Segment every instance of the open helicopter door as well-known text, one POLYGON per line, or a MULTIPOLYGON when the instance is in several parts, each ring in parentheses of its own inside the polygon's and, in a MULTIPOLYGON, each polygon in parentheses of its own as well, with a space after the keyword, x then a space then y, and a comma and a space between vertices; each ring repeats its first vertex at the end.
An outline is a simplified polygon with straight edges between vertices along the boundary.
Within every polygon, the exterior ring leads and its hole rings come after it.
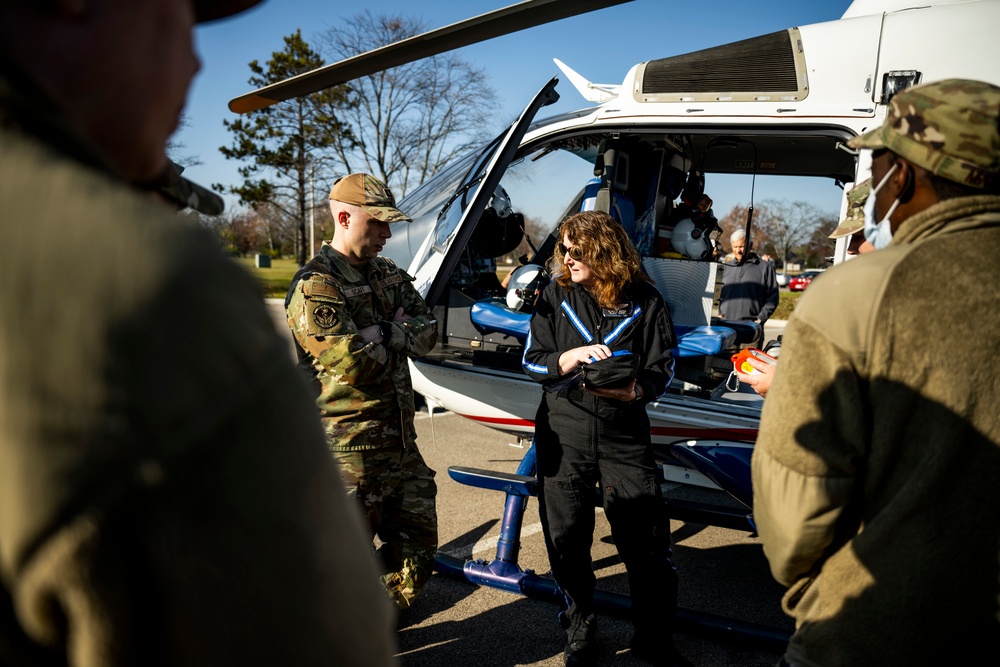
POLYGON ((555 89, 559 79, 554 77, 540 90, 504 136, 491 144, 479 155, 451 198, 441 211, 433 230, 410 269, 415 275, 414 284, 430 307, 438 305, 446 291, 448 280, 458 263, 461 249, 466 246, 503 175, 513 158, 525 133, 540 109, 557 101, 559 96, 555 89))

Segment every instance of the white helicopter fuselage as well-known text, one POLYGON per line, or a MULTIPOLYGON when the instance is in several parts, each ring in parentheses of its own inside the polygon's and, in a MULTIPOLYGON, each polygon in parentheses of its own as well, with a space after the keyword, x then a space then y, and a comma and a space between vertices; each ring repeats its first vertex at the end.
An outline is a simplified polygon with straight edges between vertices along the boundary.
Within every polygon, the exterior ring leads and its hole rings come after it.
MULTIPOLYGON (((470 322, 470 307, 487 300, 502 301, 502 293, 486 284, 491 264, 513 250, 479 232, 488 224, 483 213, 495 189, 501 186, 519 211, 546 233, 566 214, 587 204, 586 180, 597 174, 598 185, 633 208, 636 228, 650 224, 643 261, 670 306, 675 322, 697 326, 725 326, 711 317, 719 273, 715 264, 682 255, 661 241, 676 224, 675 168, 690 181, 693 171, 711 178, 743 177, 752 200, 753 178, 768 175, 826 180, 847 211, 842 192, 869 175, 868 158, 846 147, 848 139, 882 123, 890 96, 907 85, 954 77, 986 80, 1000 85, 1000 44, 993 35, 1000 22, 1000 0, 939 3, 916 8, 858 0, 840 20, 799 27, 740 43, 632 66, 620 86, 593 86, 558 62, 583 95, 606 100, 596 107, 531 124, 538 98, 505 138, 418 189, 400 204, 415 220, 389 240, 384 252, 415 276, 415 284, 440 316, 440 353, 410 361, 414 387, 427 401, 496 429, 529 437, 542 390, 519 369, 519 338, 470 322)), ((719 381, 726 375, 727 350, 705 359, 686 359, 688 374, 648 407, 654 444, 697 439, 714 439, 753 443, 763 400, 746 390, 730 391, 719 381)), ((839 240, 835 252, 835 263, 845 258, 846 239, 839 240)), ((538 264, 544 260, 544 241, 535 252, 538 264)))

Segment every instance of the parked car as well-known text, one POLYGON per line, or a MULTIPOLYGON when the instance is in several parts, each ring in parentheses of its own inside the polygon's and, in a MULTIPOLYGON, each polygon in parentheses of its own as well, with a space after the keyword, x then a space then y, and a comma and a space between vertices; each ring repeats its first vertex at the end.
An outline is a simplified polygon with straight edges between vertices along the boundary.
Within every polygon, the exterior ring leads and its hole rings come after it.
POLYGON ((794 276, 791 276, 788 280, 788 289, 791 291, 803 291, 810 283, 814 279, 822 273, 823 269, 817 269, 815 270, 808 270, 794 276))
POLYGON ((783 272, 777 272, 776 277, 777 283, 779 287, 788 287, 789 283, 789 278, 787 274, 783 272))

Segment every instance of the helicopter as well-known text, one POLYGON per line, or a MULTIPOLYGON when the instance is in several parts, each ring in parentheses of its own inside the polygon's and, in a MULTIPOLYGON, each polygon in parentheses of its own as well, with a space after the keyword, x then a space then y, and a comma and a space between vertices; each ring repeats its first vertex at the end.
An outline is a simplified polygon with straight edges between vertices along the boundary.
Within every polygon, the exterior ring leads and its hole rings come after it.
MULTIPOLYGON (((393 233, 382 252, 409 273, 438 320, 438 346, 426 357, 410 360, 412 384, 431 407, 438 406, 525 441, 530 439, 542 389, 522 371, 522 355, 534 297, 547 279, 545 267, 559 241, 554 233, 563 217, 588 208, 611 213, 627 230, 670 310, 678 335, 675 374, 666 392, 648 405, 653 446, 662 462, 664 481, 723 491, 737 503, 724 506, 670 504, 674 517, 754 531, 749 466, 764 400, 746 388, 732 385, 733 355, 761 338, 753 323, 725 321, 712 314, 722 275, 717 255, 722 231, 710 207, 712 179, 742 176, 752 205, 744 227, 749 242, 753 237, 752 200, 757 176, 825 180, 841 200, 841 218, 848 208, 843 192, 870 175, 869 158, 847 147, 848 140, 883 122, 891 96, 912 85, 952 77, 979 79, 1000 85, 1000 49, 992 33, 1000 21, 999 0, 856 0, 838 20, 794 27, 729 44, 631 65, 620 84, 594 84, 557 59, 556 66, 591 107, 537 121, 540 111, 558 99, 559 76, 548 79, 506 131, 451 163, 398 203, 414 221, 393 233), (505 285, 499 273, 506 257, 525 244, 529 246, 505 285)), ((533 452, 529 447, 516 476, 454 467, 448 472, 459 482, 506 492, 505 533, 492 563, 440 563, 441 567, 479 583, 528 594, 555 595, 552 585, 516 566, 518 532, 525 499, 533 494, 533 452)), ((452 25, 423 40, 438 45, 407 53, 404 42, 262 89, 234 100, 229 107, 240 112, 316 90, 449 47, 448 34, 464 33, 452 25)), ((517 7, 532 5, 575 5, 586 11, 623 2, 589 3, 531 0, 513 6, 492 25, 503 25, 517 7)), ((835 263, 846 259, 847 239, 837 240, 835 263)), ((463 40, 487 38, 506 32, 502 26, 463 40)), ((764 350, 780 356, 780 341, 772 341, 764 350)))
MULTIPOLYGON (((913 84, 953 76, 997 80, 991 28, 1000 16, 1000 3, 993 0, 938 2, 856 0, 839 20, 797 27, 687 54, 643 62, 631 67, 621 84, 592 84, 558 60, 556 64, 592 107, 536 122, 537 113, 558 99, 558 77, 546 82, 507 131, 447 166, 399 202, 414 221, 395 233, 382 252, 409 272, 439 321, 439 344, 430 355, 410 362, 414 388, 428 402, 524 440, 530 437, 542 390, 520 370, 531 300, 508 294, 497 275, 499 260, 523 242, 527 219, 544 232, 520 263, 538 275, 557 241, 551 232, 565 215, 592 206, 612 213, 628 229, 668 306, 680 339, 674 379, 667 392, 649 405, 653 444, 664 454, 666 479, 726 490, 750 507, 749 480, 739 471, 719 471, 717 462, 735 460, 747 466, 763 401, 750 391, 728 389, 733 354, 759 335, 749 323, 718 320, 711 311, 721 272, 714 251, 722 230, 697 209, 714 177, 742 175, 752 183, 759 175, 823 179, 839 191, 866 177, 868 164, 845 144, 852 137, 880 123, 891 95, 913 84)), ((588 11, 622 2, 575 3, 532 0, 468 21, 478 33, 458 24, 325 67, 235 99, 230 106, 237 111, 310 92, 353 77, 530 24, 523 11, 548 12, 530 20, 557 20, 571 12, 588 11)), ((847 242, 840 240, 834 256, 842 262, 847 242)), ((540 287, 528 283, 509 288, 517 293, 540 287)), ((753 219, 746 220, 747 238, 752 239, 753 219)))
MULTIPOLYGON (((692 53, 633 65, 619 85, 592 84, 560 64, 579 93, 598 106, 540 121, 535 114, 556 98, 557 78, 546 83, 507 132, 453 164, 401 202, 415 222, 389 240, 384 252, 416 277, 415 284, 438 316, 439 345, 432 354, 412 362, 413 387, 430 402, 490 427, 529 437, 542 390, 521 372, 521 354, 530 308, 495 282, 496 260, 516 245, 521 218, 542 221, 541 228, 553 230, 566 215, 592 206, 613 213, 630 233, 668 306, 680 339, 674 380, 665 394, 648 406, 653 444, 664 454, 666 479, 721 488, 751 507, 748 475, 718 467, 727 460, 747 467, 764 400, 749 391, 728 389, 733 354, 758 334, 746 323, 723 321, 711 315, 720 273, 712 248, 722 230, 691 214, 715 175, 743 175, 752 183, 757 175, 826 179, 847 207, 841 192, 868 176, 867 158, 846 147, 849 139, 880 123, 893 94, 913 84, 955 76, 997 81, 1000 73, 986 51, 996 52, 988 25, 1000 15, 1000 2, 917 3, 858 0, 836 21, 798 27, 692 53), (973 57, 963 45, 980 44, 973 57)), ((557 240, 551 233, 538 240, 525 266, 544 266, 557 240)), ((841 241, 836 253, 843 262, 846 241, 841 241)), ((747 237, 752 239, 752 219, 746 220, 747 237)))

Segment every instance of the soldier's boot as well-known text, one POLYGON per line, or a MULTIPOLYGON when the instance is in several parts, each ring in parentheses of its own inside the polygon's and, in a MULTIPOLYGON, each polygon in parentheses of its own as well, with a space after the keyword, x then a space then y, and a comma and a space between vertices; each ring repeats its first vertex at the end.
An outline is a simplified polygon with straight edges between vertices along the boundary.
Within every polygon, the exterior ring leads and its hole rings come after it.
POLYGON ((389 597, 399 609, 406 609, 410 607, 418 594, 430 578, 433 566, 433 560, 427 562, 425 558, 421 558, 419 560, 403 557, 401 570, 383 575, 381 579, 389 597))
POLYGON ((673 604, 666 609, 661 606, 652 605, 640 595, 638 604, 633 603, 633 623, 635 630, 629 644, 632 655, 657 667, 691 667, 691 663, 677 651, 673 643, 674 611, 673 604))
POLYGON ((385 588, 388 597, 399 610, 404 610, 409 608, 415 595, 412 591, 406 584, 402 575, 396 571, 382 576, 381 580, 385 588))

